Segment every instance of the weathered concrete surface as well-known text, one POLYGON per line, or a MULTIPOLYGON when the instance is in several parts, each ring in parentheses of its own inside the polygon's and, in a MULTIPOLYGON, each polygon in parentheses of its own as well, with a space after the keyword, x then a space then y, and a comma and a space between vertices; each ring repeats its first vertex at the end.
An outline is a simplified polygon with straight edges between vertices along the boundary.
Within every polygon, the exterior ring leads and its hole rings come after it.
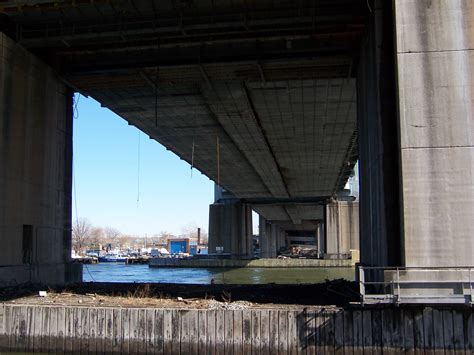
POLYGON ((206 259, 193 260, 166 258, 152 258, 149 263, 149 267, 191 267, 214 268, 238 268, 242 267, 257 268, 303 268, 348 267, 352 267, 355 265, 355 261, 349 260, 338 260, 308 259, 284 259, 266 258, 251 260, 238 260, 222 259, 218 260, 214 259, 204 260, 206 259))
POLYGON ((247 205, 240 202, 234 202, 230 203, 215 203, 210 205, 209 220, 209 253, 216 253, 216 247, 224 247, 223 253, 232 253, 233 256, 247 258, 253 257, 253 246, 252 219, 251 208, 247 205))
POLYGON ((474 4, 471 0, 439 1, 396 0, 395 5, 398 73, 401 159, 402 169, 402 215, 404 222, 404 261, 407 266, 451 266, 474 265, 474 115, 474 51, 474 4))
POLYGON ((233 309, 231 304, 215 309, 174 309, 125 307, 121 308, 0 304, 0 314, 4 313, 3 330, 0 334, 0 350, 9 352, 90 353, 205 354, 222 353, 300 354, 351 353, 452 353, 461 354, 472 353, 474 349, 474 319, 471 308, 445 309, 420 306, 408 308, 401 307, 355 308, 292 306, 284 309, 277 307, 245 307, 241 309, 233 309))
POLYGON ((260 256, 263 258, 276 258, 276 236, 272 233, 271 224, 267 222, 265 218, 259 215, 259 234, 260 240, 259 238, 260 248, 260 256))
POLYGON ((323 223, 319 223, 317 226, 316 233, 316 239, 318 254, 320 255, 324 254, 324 253, 326 249, 326 241, 324 224, 323 223))
POLYGON ((265 220, 265 218, 260 217, 259 231, 260 237, 260 256, 263 258, 275 258, 278 254, 278 252, 281 248, 286 246, 286 231, 277 223, 270 221, 265 220))
POLYGON ((359 202, 335 201, 334 202, 328 203, 326 207, 326 222, 327 244, 326 253, 331 254, 350 254, 350 250, 359 250, 359 202))
POLYGON ((71 181, 72 147, 72 95, 58 79, 51 69, 42 63, 7 37, 0 33, 0 244, 0 286, 29 282, 39 282, 51 284, 60 284, 70 281, 79 281, 81 277, 80 266, 70 266, 71 226, 71 181), (23 238, 25 233, 30 235, 30 240, 23 238))

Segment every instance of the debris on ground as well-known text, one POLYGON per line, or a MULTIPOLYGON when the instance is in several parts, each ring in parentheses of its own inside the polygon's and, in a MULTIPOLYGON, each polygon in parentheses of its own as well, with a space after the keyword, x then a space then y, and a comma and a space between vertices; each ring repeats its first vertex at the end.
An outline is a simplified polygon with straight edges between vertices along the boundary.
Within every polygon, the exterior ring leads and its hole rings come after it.
POLYGON ((257 285, 202 285, 107 283, 83 283, 69 286, 65 288, 47 289, 47 297, 38 297, 38 291, 44 290, 44 286, 24 286, 0 290, 0 301, 16 303, 62 305, 98 306, 103 307, 145 307, 168 308, 219 309, 240 309, 270 307, 283 307, 287 308, 292 305, 319 306, 344 306, 360 299, 356 283, 340 279, 318 284, 300 285, 265 284, 257 285))

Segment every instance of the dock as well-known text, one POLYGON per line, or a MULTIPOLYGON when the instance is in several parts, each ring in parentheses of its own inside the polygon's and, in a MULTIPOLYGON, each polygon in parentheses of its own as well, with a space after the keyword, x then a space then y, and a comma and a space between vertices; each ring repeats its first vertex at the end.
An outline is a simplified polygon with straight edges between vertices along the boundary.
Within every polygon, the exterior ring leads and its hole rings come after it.
POLYGON ((149 267, 163 268, 170 267, 209 268, 317 268, 340 267, 355 267, 355 260, 318 259, 294 259, 290 258, 286 259, 257 259, 249 260, 227 259, 200 259, 158 258, 152 258, 149 262, 149 267))
POLYGON ((138 257, 134 258, 127 258, 125 262, 125 263, 130 265, 137 264, 149 264, 149 262, 151 258, 149 257, 138 257))

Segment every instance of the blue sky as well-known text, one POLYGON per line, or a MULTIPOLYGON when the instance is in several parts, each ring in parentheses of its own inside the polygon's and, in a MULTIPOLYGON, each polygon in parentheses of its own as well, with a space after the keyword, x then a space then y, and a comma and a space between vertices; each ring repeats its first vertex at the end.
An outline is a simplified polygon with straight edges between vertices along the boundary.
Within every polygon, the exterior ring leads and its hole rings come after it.
POLYGON ((196 226, 208 230, 208 218, 209 204, 213 202, 214 183, 195 169, 191 179, 190 166, 157 142, 152 140, 109 110, 101 107, 95 100, 81 96, 78 103, 74 123, 74 175, 76 192, 73 196, 73 221, 76 217, 76 204, 78 218, 85 217, 97 226, 112 226, 125 233, 143 236, 166 231, 180 235, 185 227, 196 226), (137 179, 138 169, 138 146, 140 134, 140 159, 139 184, 137 179), (139 200, 137 205, 138 185, 139 187, 139 200), (74 203, 74 195, 77 199, 74 203))

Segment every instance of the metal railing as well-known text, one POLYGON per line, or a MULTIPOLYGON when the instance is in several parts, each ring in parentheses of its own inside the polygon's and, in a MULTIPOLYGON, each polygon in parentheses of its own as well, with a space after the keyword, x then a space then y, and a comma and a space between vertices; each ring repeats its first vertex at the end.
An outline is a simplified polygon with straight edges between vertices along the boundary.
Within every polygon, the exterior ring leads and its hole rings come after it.
POLYGON ((460 267, 372 267, 358 266, 358 277, 361 299, 362 304, 395 303, 394 304, 410 303, 449 304, 474 304, 474 266, 460 267))

